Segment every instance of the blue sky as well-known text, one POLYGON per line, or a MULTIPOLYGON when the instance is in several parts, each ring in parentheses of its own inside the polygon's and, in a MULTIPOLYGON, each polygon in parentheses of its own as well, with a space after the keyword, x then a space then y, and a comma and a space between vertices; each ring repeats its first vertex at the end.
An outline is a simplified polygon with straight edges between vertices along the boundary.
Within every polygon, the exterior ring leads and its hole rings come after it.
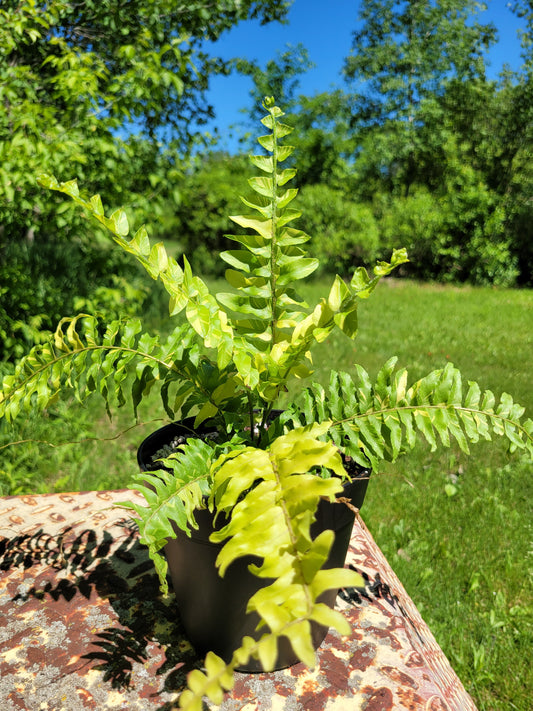
MULTIPOLYGON (((356 28, 359 0, 294 0, 288 16, 289 24, 273 23, 263 26, 254 21, 246 21, 224 35, 217 44, 217 50, 223 58, 239 56, 258 61, 262 67, 279 51, 284 51, 287 44, 296 45, 301 42, 308 50, 310 59, 316 66, 300 77, 299 93, 311 95, 331 88, 344 86, 341 71, 344 59, 350 51, 352 31, 356 28)), ((217 118, 210 128, 217 126, 223 138, 223 145, 231 149, 235 144, 235 138, 229 135, 228 127, 243 120, 243 115, 239 110, 250 106, 249 92, 252 86, 250 78, 233 75, 229 77, 219 77, 212 81, 208 96, 216 111, 217 118)), ((510 11, 506 0, 488 0, 488 10, 479 17, 483 21, 492 21, 498 29, 499 43, 490 51, 488 75, 496 77, 506 62, 514 69, 520 67, 520 45, 516 33, 521 21, 510 11)))

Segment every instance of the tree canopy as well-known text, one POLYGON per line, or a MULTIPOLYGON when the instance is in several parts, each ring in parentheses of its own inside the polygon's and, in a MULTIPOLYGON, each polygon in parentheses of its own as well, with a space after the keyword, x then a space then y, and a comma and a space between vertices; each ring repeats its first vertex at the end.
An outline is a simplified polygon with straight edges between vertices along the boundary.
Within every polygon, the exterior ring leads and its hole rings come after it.
POLYGON ((362 0, 359 16, 360 26, 353 34, 352 49, 345 61, 344 73, 347 80, 363 83, 358 100, 359 120, 380 123, 387 119, 415 121, 415 113, 423 100, 443 94, 448 81, 455 78, 463 82, 485 76, 485 52, 496 40, 496 29, 493 24, 482 24, 475 19, 480 4, 475 0, 447 0, 443 2, 435 0, 412 0, 406 3, 399 0, 362 0))
MULTIPOLYGON (((362 0, 349 56, 344 59, 345 86, 308 97, 298 92, 301 73, 308 68, 308 56, 303 45, 278 55, 260 67, 250 62, 255 108, 257 96, 272 89, 285 98, 295 129, 291 139, 297 150, 302 201, 310 203, 317 219, 316 249, 325 240, 326 263, 347 270, 354 256, 378 253, 385 259, 390 249, 406 244, 413 259, 403 271, 419 278, 501 285, 533 283, 531 172, 533 102, 531 77, 533 36, 531 3, 520 0, 507 7, 522 19, 523 66, 515 72, 506 69, 497 80, 487 77, 487 52, 498 39, 495 25, 481 20, 484 5, 474 0, 419 1, 362 0), (344 220, 336 206, 344 205, 344 220), (335 248, 343 253, 332 257, 335 248)), ((200 237, 188 237, 192 245, 200 237)))
POLYGON ((88 295, 93 288, 95 272, 101 270, 103 244, 90 226, 61 202, 52 200, 36 186, 36 175, 47 170, 66 180, 76 175, 92 190, 102 191, 111 204, 127 204, 144 220, 149 214, 151 223, 180 198, 175 187, 184 159, 213 110, 204 97, 211 75, 230 71, 234 64, 206 51, 205 44, 243 19, 254 18, 262 23, 283 20, 289 3, 275 0, 224 0, 177 3, 172 0, 82 0, 52 0, 44 4, 33 0, 5 0, 0 7, 0 259, 7 266, 0 277, 0 355, 10 355, 12 348, 19 348, 21 333, 32 339, 31 319, 52 326, 76 294, 88 295))

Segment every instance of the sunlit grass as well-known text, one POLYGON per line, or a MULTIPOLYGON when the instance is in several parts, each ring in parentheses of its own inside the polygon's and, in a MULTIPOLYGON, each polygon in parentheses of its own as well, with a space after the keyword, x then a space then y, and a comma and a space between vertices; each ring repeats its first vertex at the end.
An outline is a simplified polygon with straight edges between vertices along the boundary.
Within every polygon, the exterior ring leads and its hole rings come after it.
MULTIPOLYGON (((468 458, 454 448, 433 454, 424 445, 393 465, 385 466, 371 483, 362 514, 377 541, 423 615, 480 710, 487 711, 530 710, 533 685, 531 654, 533 647, 533 524, 531 516, 533 493, 533 465, 517 455, 508 458, 501 443, 474 446, 468 458)), ((315 354, 318 377, 325 380, 331 367, 348 370, 357 361, 374 375, 391 354, 399 355, 399 365, 408 368, 413 380, 451 361, 461 369, 465 380, 474 379, 497 394, 507 390, 533 414, 533 380, 530 373, 533 350, 533 292, 467 288, 455 289, 394 281, 384 286, 360 309, 360 334, 354 344, 336 337, 315 354)))
MULTIPOLYGON (((433 454, 422 444, 409 456, 383 468, 371 481, 362 516, 481 711, 530 710, 533 685, 531 654, 533 647, 533 526, 531 515, 533 492, 533 465, 517 455, 508 458, 501 443, 475 445, 469 458, 453 447, 433 454)), ((412 381, 450 361, 460 368, 466 381, 474 379, 498 395, 507 390, 533 414, 533 380, 530 373, 533 350, 533 291, 455 288, 388 280, 359 308, 360 334, 353 342, 336 333, 314 352, 315 378, 327 383, 330 369, 350 370, 358 361, 374 376, 390 355, 398 355, 399 366, 408 368, 412 381)), ((120 411, 110 424, 100 403, 83 407, 69 402, 44 419, 28 417, 18 436, 55 442, 83 442, 54 448, 39 443, 10 449, 0 465, 0 494, 33 492, 124 488, 136 468, 135 447, 158 422, 135 428, 115 441, 93 442, 94 435, 111 439, 131 425, 130 412, 120 411)), ((311 304, 326 294, 329 282, 325 279, 306 288, 305 296, 311 304)), ((140 414, 143 421, 165 416, 153 398, 140 414)), ((165 301, 152 303, 151 314, 164 323, 165 301)))

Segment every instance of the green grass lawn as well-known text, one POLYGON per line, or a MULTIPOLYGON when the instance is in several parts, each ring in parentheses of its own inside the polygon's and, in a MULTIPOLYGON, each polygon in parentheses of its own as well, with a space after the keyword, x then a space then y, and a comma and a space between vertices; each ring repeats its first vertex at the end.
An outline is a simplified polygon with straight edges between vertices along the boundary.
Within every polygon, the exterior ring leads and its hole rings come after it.
MULTIPOLYGON (((432 453, 423 445, 406 457, 386 467, 371 482, 362 514, 375 538, 411 596, 479 708, 485 711, 530 710, 533 687, 531 656, 533 645, 533 465, 517 456, 508 458, 501 443, 475 445, 468 458, 456 448, 432 453)), ((460 368, 466 380, 474 379, 497 394, 506 391, 525 406, 529 415, 533 417, 533 380, 530 369, 533 352, 533 292, 469 288, 448 288, 389 280, 360 310, 360 335, 354 343, 338 338, 315 356, 319 376, 325 381, 330 367, 347 369, 357 361, 374 375, 390 355, 398 354, 400 366, 407 367, 414 379, 451 361, 460 368)))
MULTIPOLYGON (((533 465, 517 455, 508 458, 501 443, 475 445, 469 458, 455 447, 432 454, 422 443, 411 455, 385 467, 374 476, 361 514, 481 711, 530 710, 533 685, 531 654, 533 647, 533 524, 531 516, 533 493, 533 465)), ((533 417, 533 380, 530 373, 533 350, 533 292, 480 288, 455 288, 388 280, 359 309, 360 334, 353 343, 337 333, 314 353, 317 379, 327 383, 330 368, 349 370, 358 361, 374 376, 390 355, 398 355, 400 367, 407 367, 413 380, 451 361, 462 370, 465 382, 472 378, 498 395, 505 390, 525 406, 533 417)), ((100 407, 82 408, 72 403, 59 407, 44 420, 29 418, 17 436, 52 441, 84 441, 54 449, 35 443, 5 450, 0 470, 0 494, 125 487, 135 467, 135 447, 155 424, 137 427, 115 441, 93 442, 94 434, 112 439, 129 425, 128 413, 119 414, 110 425, 100 407)), ((307 287, 307 297, 311 303, 327 293, 328 283, 321 281, 307 287)), ((141 416, 149 420, 160 415, 154 401, 141 416)))

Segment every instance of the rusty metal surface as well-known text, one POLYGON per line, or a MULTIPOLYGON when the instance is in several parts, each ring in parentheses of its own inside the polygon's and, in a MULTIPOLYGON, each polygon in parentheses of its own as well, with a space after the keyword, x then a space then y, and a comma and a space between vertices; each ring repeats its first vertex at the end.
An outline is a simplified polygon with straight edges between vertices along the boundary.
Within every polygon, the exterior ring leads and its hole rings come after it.
MULTIPOLYGON (((90 492, 84 493, 0 498, 0 711, 75 711, 89 709, 126 709, 130 711, 170 711, 189 670, 201 664, 182 632, 172 596, 165 600, 159 595, 157 579, 145 549, 138 542, 136 526, 123 510, 112 507, 116 502, 136 495, 132 492, 90 492)), ((330 632, 319 651, 317 667, 312 671, 301 665, 270 674, 238 674, 235 689, 227 696, 218 711, 387 711, 391 709, 423 709, 427 711, 475 711, 474 705, 413 604, 359 517, 354 527, 347 563, 363 574, 367 582, 365 589, 345 591, 337 603, 350 620, 353 632, 347 641, 330 632)))

